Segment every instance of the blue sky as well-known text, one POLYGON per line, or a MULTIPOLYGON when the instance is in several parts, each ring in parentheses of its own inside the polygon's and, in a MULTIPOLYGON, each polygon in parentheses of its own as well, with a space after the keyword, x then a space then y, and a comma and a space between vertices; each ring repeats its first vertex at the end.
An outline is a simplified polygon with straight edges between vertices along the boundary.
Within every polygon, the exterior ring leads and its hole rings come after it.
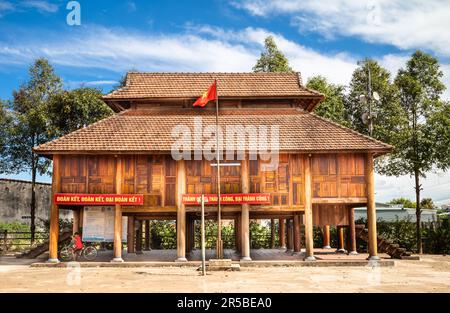
MULTIPOLYGON (((42 56, 48 58, 64 81, 66 88, 74 88, 84 85, 98 87, 107 93, 127 70, 134 69, 145 71, 250 71, 261 51, 264 38, 270 34, 274 36, 279 47, 288 57, 293 68, 302 72, 305 82, 308 77, 321 74, 334 83, 348 84, 357 61, 365 57, 375 58, 395 75, 415 49, 423 49, 441 60, 445 84, 450 87, 450 2, 437 0, 426 1, 374 0, 286 0, 264 1, 259 0, 135 1, 88 0, 79 1, 81 9, 81 26, 69 26, 66 22, 68 0, 0 0, 0 99, 9 99, 13 90, 27 80, 27 68, 34 59, 42 56)), ((409 177, 393 178, 378 176, 376 182, 379 199, 383 201, 396 196, 413 197, 412 182, 409 177)), ((424 184, 424 194, 443 202, 450 202, 450 176, 446 174, 431 174, 424 184)), ((24 173, 13 177, 28 178, 28 174, 24 173)), ((450 98, 448 89, 443 96, 450 98)), ((40 179, 49 181, 48 176, 40 179)))

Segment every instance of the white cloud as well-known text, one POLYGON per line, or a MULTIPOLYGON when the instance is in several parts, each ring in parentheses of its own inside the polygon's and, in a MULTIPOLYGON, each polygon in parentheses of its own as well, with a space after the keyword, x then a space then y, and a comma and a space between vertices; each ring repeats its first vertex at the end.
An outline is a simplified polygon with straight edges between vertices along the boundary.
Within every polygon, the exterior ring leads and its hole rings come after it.
POLYGON ((11 2, 7 1, 0 1, 0 18, 5 12, 12 11, 16 8, 14 6, 11 2))
POLYGON ((292 17, 292 23, 298 27, 303 32, 311 31, 320 33, 329 38, 335 35, 358 36, 369 42, 391 44, 403 49, 431 49, 443 55, 450 56, 450 37, 448 33, 450 26, 450 5, 449 1, 433 0, 424 1, 418 0, 382 0, 378 1, 370 0, 276 0, 272 1, 252 0, 243 0, 233 2, 235 7, 247 10, 250 14, 269 17, 275 14, 285 14, 292 17))
POLYGON ((26 8, 34 8, 42 12, 54 13, 58 11, 58 6, 47 1, 41 0, 24 0, 26 1, 22 1, 21 5, 26 8))

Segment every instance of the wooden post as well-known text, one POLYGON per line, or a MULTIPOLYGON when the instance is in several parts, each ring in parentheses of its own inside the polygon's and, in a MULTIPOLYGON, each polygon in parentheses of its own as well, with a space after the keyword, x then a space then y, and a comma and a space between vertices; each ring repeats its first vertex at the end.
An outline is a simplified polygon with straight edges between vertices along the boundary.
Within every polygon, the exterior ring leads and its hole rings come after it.
POLYGON ((236 251, 240 253, 242 252, 242 236, 241 229, 242 231, 241 222, 241 217, 242 216, 238 215, 236 217, 236 225, 235 223, 236 231, 236 251))
POLYGON ((344 253, 346 252, 345 247, 344 231, 344 227, 340 225, 338 226, 337 226, 338 244, 338 248, 336 252, 344 253))
POLYGON ((313 226, 312 207, 311 172, 311 156, 306 154, 304 158, 305 176, 305 192, 304 197, 305 197, 304 201, 305 205, 305 238, 306 256, 305 261, 315 261, 316 259, 314 256, 314 241, 313 226))
POLYGON ((270 248, 273 249, 275 248, 275 219, 271 219, 271 243, 270 248))
POLYGON ((127 253, 135 253, 135 249, 134 230, 135 229, 134 222, 134 216, 128 216, 128 220, 127 237, 127 253))
POLYGON ((50 213, 50 219, 49 242, 49 258, 47 262, 52 263, 58 263, 58 246, 59 224, 59 209, 58 205, 54 201, 53 194, 60 192, 61 176, 61 167, 60 169, 61 155, 53 155, 53 164, 52 187, 52 203, 50 213))
POLYGON ((331 249, 330 240, 330 225, 325 225, 323 228, 323 249, 331 249))
POLYGON ((186 254, 189 254, 190 250, 191 242, 191 236, 190 232, 191 230, 190 226, 191 222, 191 218, 189 214, 186 214, 186 234, 185 232, 186 240, 186 245, 185 250, 186 254))
POLYGON ((176 225, 177 229, 177 262, 186 262, 187 260, 185 255, 186 251, 186 215, 185 206, 182 202, 182 196, 186 191, 186 176, 185 161, 182 159, 177 162, 177 175, 176 179, 177 185, 177 221, 176 225))
POLYGON ((366 183, 367 205, 367 210, 368 236, 368 240, 369 260, 379 260, 377 253, 377 237, 376 214, 376 210, 374 192, 374 175, 373 154, 369 152, 366 157, 365 167, 366 183))
POLYGON ((145 249, 146 251, 150 251, 151 250, 150 245, 150 222, 149 220, 145 220, 145 249))
POLYGON ((293 249, 293 226, 292 219, 288 219, 286 220, 287 228, 287 251, 292 251, 293 249))
POLYGON ((79 234, 80 217, 80 209, 77 208, 72 211, 73 217, 73 225, 72 230, 73 234, 77 233, 78 232, 79 234))
POLYGON ((6 254, 8 249, 8 240, 7 242, 8 234, 8 230, 5 229, 3 233, 3 253, 6 254))
POLYGON ((284 218, 280 218, 279 221, 279 240, 280 248, 282 249, 286 249, 286 221, 284 218))
POLYGON ((294 249, 294 254, 296 254, 300 253, 301 247, 301 238, 300 233, 301 235, 300 226, 300 216, 298 212, 297 211, 294 215, 293 221, 294 223, 294 245, 293 243, 294 249))
POLYGON ((305 192, 304 191, 305 221, 305 238, 306 256, 305 261, 314 261, 316 260, 314 256, 313 247, 313 227, 312 204, 311 167, 311 159, 309 155, 306 155, 304 159, 305 192))
POLYGON ((356 235, 355 222, 354 208, 349 208, 349 248, 348 250, 350 255, 355 255, 359 254, 357 252, 356 235))
POLYGON ((143 225, 142 220, 137 220, 136 240, 136 254, 142 254, 142 227, 143 225))
MULTIPOLYGON (((112 262, 123 262, 122 255, 122 206, 117 204, 115 205, 114 224, 114 257, 112 262)), ((123 164, 122 157, 118 156, 116 160, 115 186, 116 194, 121 194, 122 190, 122 170, 123 164)))
MULTIPOLYGON (((249 204, 242 204, 241 219, 241 226, 242 238, 241 243, 242 247, 241 258, 242 261, 247 261, 251 260, 250 253, 250 234, 249 225, 250 221, 249 216, 249 204)), ((242 160, 241 169, 241 179, 242 193, 249 193, 250 189, 249 168, 249 161, 247 158, 244 160, 242 160)))

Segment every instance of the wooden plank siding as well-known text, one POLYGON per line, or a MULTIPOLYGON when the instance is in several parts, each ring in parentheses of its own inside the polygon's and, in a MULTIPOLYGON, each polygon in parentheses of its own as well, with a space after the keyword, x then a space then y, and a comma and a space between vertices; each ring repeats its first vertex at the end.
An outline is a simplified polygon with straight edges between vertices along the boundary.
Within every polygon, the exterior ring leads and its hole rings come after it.
MULTIPOLYGON (((321 211, 326 211, 335 205, 343 207, 366 202, 365 181, 365 154, 348 153, 348 154, 311 154, 312 204, 321 211)), ((144 194, 144 205, 139 207, 123 206, 123 212, 174 212, 176 208, 176 163, 170 155, 157 154, 153 155, 121 155, 123 162, 121 188, 123 193, 144 194)), ((250 193, 271 193, 271 205, 251 206, 252 211, 273 213, 304 210, 304 165, 306 154, 280 154, 277 168, 263 171, 268 162, 260 160, 249 161, 250 193)), ((61 193, 115 193, 116 159, 115 155, 61 155, 61 193)), ((201 160, 186 161, 186 193, 216 193, 216 167, 210 166, 214 161, 201 160)), ((241 193, 241 166, 221 167, 221 191, 223 193, 241 193)), ((327 213, 317 213, 314 217, 326 221, 331 211, 327 213)), ((197 210, 188 206, 187 211, 197 210)), ((229 211, 236 210, 230 206, 229 211)), ((339 210, 338 216, 342 215, 339 210)))

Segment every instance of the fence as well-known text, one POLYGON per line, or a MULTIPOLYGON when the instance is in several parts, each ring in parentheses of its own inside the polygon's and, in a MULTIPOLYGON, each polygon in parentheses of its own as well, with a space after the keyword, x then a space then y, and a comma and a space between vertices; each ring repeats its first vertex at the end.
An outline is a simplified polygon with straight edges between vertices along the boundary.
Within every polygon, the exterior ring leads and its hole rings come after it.
POLYGON ((48 239, 48 232, 35 232, 35 240, 33 244, 31 241, 31 232, 17 231, 12 231, 4 230, 0 232, 0 251, 4 254, 8 252, 19 251, 25 250, 33 246, 35 246, 43 242, 48 239))

